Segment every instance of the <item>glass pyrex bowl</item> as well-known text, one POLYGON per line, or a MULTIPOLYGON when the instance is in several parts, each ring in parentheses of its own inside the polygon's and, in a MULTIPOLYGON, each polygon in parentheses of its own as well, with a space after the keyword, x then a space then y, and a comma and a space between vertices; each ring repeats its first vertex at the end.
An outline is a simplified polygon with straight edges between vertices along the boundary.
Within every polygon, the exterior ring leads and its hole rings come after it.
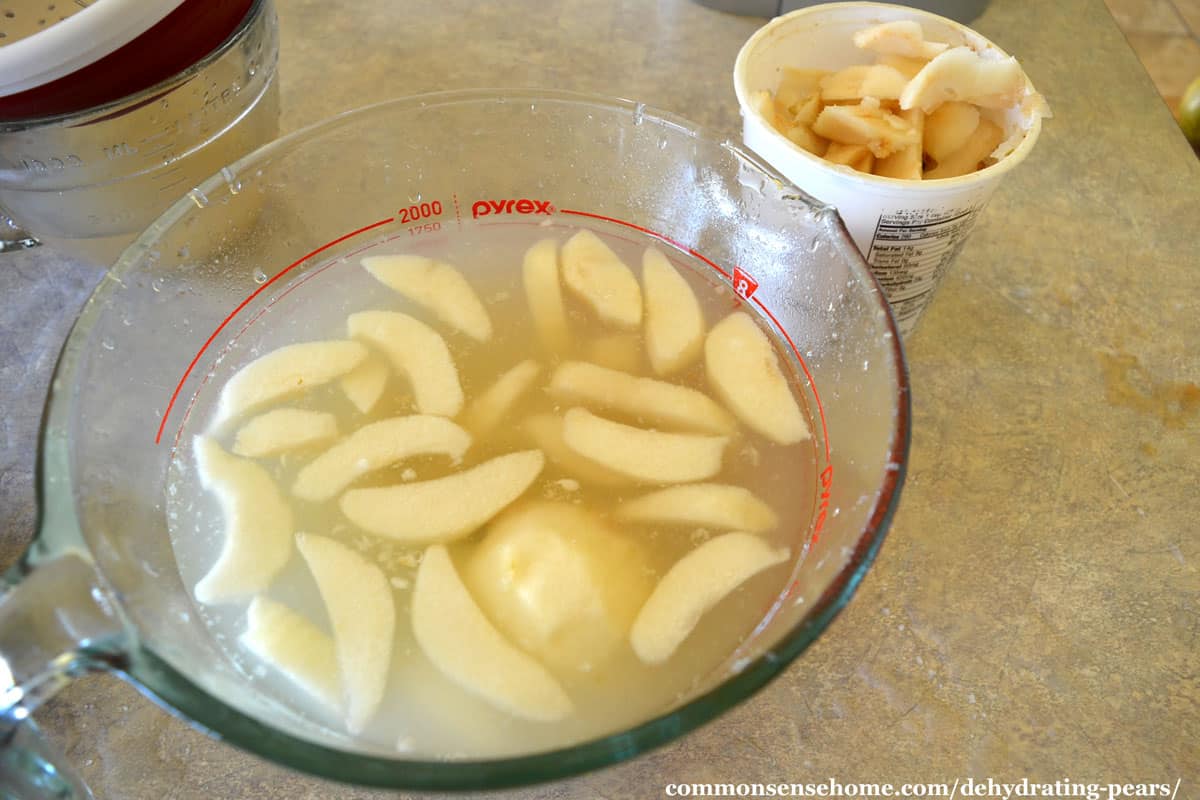
POLYGON ((408 98, 350 112, 272 143, 222 170, 172 207, 124 253, 83 310, 66 344, 53 383, 43 430, 40 472, 41 530, 0 604, 0 647, 15 678, 6 698, 8 720, 19 720, 69 677, 87 669, 112 670, 211 734, 290 767, 346 782, 417 789, 493 788, 556 779, 617 762, 663 744, 712 719, 765 685, 818 637, 852 594, 876 554, 898 501, 909 442, 910 408, 902 346, 886 302, 834 209, 815 202, 747 152, 674 116, 627 101, 548 91, 462 91, 408 98), (349 748, 258 692, 214 643, 182 581, 166 531, 165 493, 169 463, 189 450, 179 445, 191 406, 211 396, 213 370, 233 369, 249 348, 227 347, 263 315, 287 314, 288 293, 310 280, 330 280, 346 257, 387 239, 446 234, 502 216, 644 234, 708 264, 712 279, 737 291, 728 297, 776 332, 784 365, 812 418, 814 473, 794 480, 812 513, 794 535, 796 561, 763 623, 691 695, 628 730, 547 752, 477 761, 416 760, 398 753, 349 748))

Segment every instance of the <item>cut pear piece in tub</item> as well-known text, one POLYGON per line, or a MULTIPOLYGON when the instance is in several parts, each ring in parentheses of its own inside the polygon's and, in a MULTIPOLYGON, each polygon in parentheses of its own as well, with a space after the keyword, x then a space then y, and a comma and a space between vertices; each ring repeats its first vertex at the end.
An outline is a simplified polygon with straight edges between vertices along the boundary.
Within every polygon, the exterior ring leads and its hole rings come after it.
POLYGON ((441 322, 479 342, 491 340, 493 330, 490 319, 482 302, 461 272, 452 265, 426 257, 414 255, 367 256, 361 260, 363 267, 380 282, 431 313, 441 322))
MULTIPOLYGON (((921 180, 923 167, 922 144, 918 142, 876 161, 874 165, 874 173, 880 176, 906 180, 921 180)), ((921 137, 924 127, 925 115, 919 108, 901 112, 899 116, 911 125, 921 137)))
POLYGON ((428 415, 413 415, 383 420, 364 425, 317 457, 299 471, 292 488, 293 495, 307 501, 319 502, 331 499, 361 476, 418 455, 444 455, 457 464, 473 441, 471 435, 455 423, 443 417, 428 415))
POLYGON ((423 544, 452 541, 468 535, 480 527, 524 493, 544 467, 544 457, 540 450, 529 450, 502 455, 469 469, 439 479, 384 487, 349 490, 340 499, 341 510, 351 522, 369 532, 409 544, 423 544))
POLYGON ((526 419, 522 427, 534 442, 545 454, 547 458, 570 476, 584 484, 608 487, 621 487, 630 485, 634 482, 631 478, 604 466, 575 452, 567 446, 563 438, 563 418, 550 414, 538 414, 526 419))
POLYGON ((366 414, 372 411, 381 398, 385 390, 389 373, 389 367, 382 359, 375 356, 370 356, 356 368, 342 377, 340 383, 343 393, 360 413, 366 414))
POLYGON ((980 113, 977 107, 969 103, 958 101, 950 101, 941 104, 936 110, 926 116, 923 132, 924 150, 937 162, 941 162, 964 145, 978 127, 980 120, 980 113))
POLYGON ((689 525, 722 530, 736 530, 757 533, 769 531, 778 525, 778 517, 768 505, 743 486, 712 483, 699 483, 664 488, 620 505, 616 511, 617 519, 632 522, 689 525))
POLYGON ((774 95, 774 101, 787 111, 789 115, 795 117, 800 108, 808 102, 812 97, 820 95, 821 81, 831 73, 827 70, 792 67, 782 67, 780 80, 774 95))
MULTIPOLYGON (((857 105, 848 106, 830 105, 823 109, 812 127, 813 133, 829 139, 836 144, 866 146, 876 158, 883 158, 908 146, 921 144, 920 132, 905 119, 884 109, 873 98, 866 98, 857 105)), ((827 150, 826 159, 831 158, 827 150)))
POLYGON ((631 645, 639 658, 647 664, 660 664, 668 660, 691 633, 704 615, 749 578, 788 559, 790 553, 786 548, 776 549, 757 536, 743 532, 731 532, 711 539, 685 555, 671 567, 655 588, 635 619, 630 636, 631 645))
POLYGON ((943 52, 950 46, 946 43, 926 41, 923 30, 918 22, 910 20, 900 20, 881 24, 856 32, 853 36, 853 42, 858 48, 867 50, 883 55, 895 55, 919 59, 931 59, 943 52))
POLYGON ((548 722, 560 720, 572 713, 573 706, 567 694, 551 674, 535 660, 512 645, 490 622, 471 596, 456 570, 445 547, 433 544, 426 551, 418 569, 412 596, 412 624, 415 639, 426 657, 451 681, 495 707, 521 719, 548 722))
POLYGON ((247 626, 239 640, 248 650, 265 663, 275 669, 325 708, 341 716, 341 694, 338 664, 333 639, 305 617, 286 606, 260 595, 253 599, 247 611, 247 626))
POLYGON ((664 376, 675 373, 689 366, 698 359, 702 350, 705 327, 704 317, 698 301, 689 283, 683 278, 665 255, 651 246, 643 253, 642 276, 646 315, 645 334, 647 353, 652 367, 657 375, 664 376))
POLYGON ((293 396, 338 378, 356 368, 368 355, 367 349, 359 342, 340 340, 329 340, 295 344, 282 347, 258 358, 244 366, 227 381, 221 391, 214 426, 218 426, 234 418, 267 404, 293 396))
POLYGON ((463 571, 463 579, 489 618, 511 641, 552 668, 588 673, 598 670, 626 640, 632 621, 651 590, 648 563, 636 542, 609 529, 595 514, 566 502, 535 502, 515 505, 489 524, 482 542, 474 549, 463 571))
POLYGON ((525 253, 523 261, 523 285, 535 328, 544 348, 552 355, 563 355, 570 349, 571 337, 560 284, 557 241, 546 239, 536 243, 525 253))
POLYGON ((200 436, 194 440, 197 473, 202 487, 214 493, 220 506, 224 525, 224 541, 216 562, 194 588, 196 601, 205 604, 234 602, 265 590, 290 558, 292 550, 293 519, 291 509, 267 471, 257 463, 228 454, 211 438, 200 436))
POLYGON ((898 70, 888 65, 876 64, 874 65, 854 65, 843 69, 824 78, 821 82, 820 99, 826 103, 846 101, 858 101, 865 97, 873 97, 879 100, 898 100, 909 80, 898 70))
POLYGON ((464 398, 456 367, 445 341, 434 329, 412 317, 398 312, 382 311, 365 311, 352 314, 347 321, 349 333, 352 337, 366 341, 385 353, 394 366, 411 384, 417 408, 421 413, 453 417, 462 410, 464 398))
POLYGON ((1003 130, 989 120, 981 119, 978 126, 961 148, 952 153, 930 170, 924 173, 924 179, 938 179, 955 177, 976 171, 998 146, 1004 137, 1003 130))
POLYGON ((1016 106, 1026 91, 1026 78, 1015 58, 986 58, 967 47, 954 47, 935 57, 909 82, 900 98, 901 109, 919 108, 930 114, 943 103, 951 101, 964 101, 986 108, 1004 109, 1016 106))
POLYGON ((906 80, 911 80, 928 63, 928 59, 922 58, 915 58, 892 54, 881 54, 876 58, 876 63, 890 67, 900 72, 906 80))
POLYGON ((323 445, 336 438, 338 434, 336 419, 332 414, 309 410, 285 408, 270 411, 254 417, 241 426, 236 435, 233 451, 236 455, 254 458, 272 456, 308 447, 323 445))
POLYGON ((610 248, 591 231, 581 230, 570 238, 562 247, 562 274, 566 286, 588 306, 602 322, 626 330, 635 330, 641 325, 643 313, 641 289, 632 271, 610 248))
POLYGON ((577 453, 636 481, 650 483, 672 483, 704 480, 717 474, 721 468, 723 452, 730 437, 658 432, 626 425, 597 416, 582 408, 572 408, 564 414, 563 439, 567 446, 577 453))
POLYGON ((739 311, 731 314, 712 328, 705 341, 706 370, 709 383, 728 408, 746 425, 772 441, 784 445, 793 444, 811 438, 808 424, 779 365, 775 351, 766 335, 747 313, 739 311))
POLYGON ((326 537, 307 534, 296 534, 296 543, 314 579, 330 620, 345 706, 346 728, 355 735, 363 730, 380 705, 390 664, 395 627, 395 611, 392 590, 382 570, 345 545, 326 537))
POLYGON ((502 375, 474 401, 470 404, 464 414, 463 421, 464 427, 477 437, 481 438, 494 429, 507 417, 531 388, 541 371, 541 366, 534 360, 525 360, 510 369, 502 375))
POLYGON ((548 391, 555 397, 570 403, 589 404, 637 417, 649 424, 658 424, 692 431, 728 435, 736 431, 736 420, 704 392, 650 378, 643 378, 585 362, 569 361, 558 366, 551 379, 548 391))

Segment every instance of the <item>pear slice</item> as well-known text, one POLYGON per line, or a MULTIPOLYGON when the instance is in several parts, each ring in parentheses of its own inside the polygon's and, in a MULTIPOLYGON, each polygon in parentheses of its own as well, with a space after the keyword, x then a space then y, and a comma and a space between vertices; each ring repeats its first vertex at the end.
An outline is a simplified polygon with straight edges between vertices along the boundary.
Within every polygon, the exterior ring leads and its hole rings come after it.
MULTIPOLYGON (((836 143, 866 146, 876 158, 885 157, 908 146, 921 144, 921 134, 905 119, 884 109, 873 98, 866 98, 857 105, 826 105, 812 126, 813 132, 836 143)), ((830 157, 827 151, 826 158, 830 157)))
POLYGON ((879 64, 888 66, 900 72, 906 80, 910 80, 928 63, 928 59, 911 57, 893 54, 880 54, 875 61, 879 64))
POLYGON ((582 408, 572 408, 564 415, 563 438, 567 446, 577 453, 619 473, 641 482, 656 483, 690 482, 707 479, 720 472, 724 448, 730 439, 725 436, 709 436, 658 432, 629 426, 596 416, 582 408))
POLYGON ((943 102, 935 111, 927 115, 923 132, 924 149, 934 161, 939 163, 964 145, 978 127, 980 120, 980 113, 977 107, 969 103, 958 101, 943 102))
POLYGON ((549 414, 533 415, 525 420, 522 427, 549 459, 571 477, 585 484, 607 487, 629 486, 633 481, 627 476, 606 467, 571 450, 566 444, 563 438, 563 421, 561 417, 549 414))
POLYGON ((711 539, 685 555, 671 567, 655 588, 635 619, 630 634, 630 642, 637 656, 646 664, 660 664, 668 660, 694 629, 703 615, 753 575, 787 560, 789 552, 786 548, 776 549, 755 535, 743 532, 731 532, 711 539))
POLYGON ((341 497, 340 508, 350 521, 371 533, 412 544, 422 544, 451 541, 468 535, 485 523, 525 492, 544 466, 544 455, 538 450, 528 450, 503 455, 464 471, 434 480, 385 487, 350 490, 341 497))
POLYGON ((936 179, 956 177, 976 171, 991 154, 1004 138, 1003 130, 989 120, 982 119, 975 130, 960 148, 947 156, 932 169, 924 173, 924 179, 936 179))
POLYGON ((632 621, 652 588, 645 556, 635 540, 612 531, 595 514, 566 502, 525 502, 508 509, 488 526, 485 536, 464 567, 463 579, 491 621, 514 643, 552 668, 587 673, 599 670, 625 641, 632 621))
POLYGON ((536 330, 544 348, 553 355, 563 355, 569 350, 571 340, 559 277, 558 256, 558 244, 552 239, 545 239, 534 244, 525 254, 523 262, 523 282, 527 300, 536 330))
POLYGON ((633 522, 691 525, 724 530, 737 530, 759 533, 776 528, 779 519, 769 506, 748 490, 740 486, 712 483, 698 483, 664 488, 618 506, 615 514, 618 519, 633 522))
POLYGON ((445 341, 434 329, 403 313, 384 311, 365 311, 352 314, 348 319, 348 330, 352 337, 370 342, 386 354, 396 368, 411 384, 418 409, 421 413, 453 417, 462 410, 464 399, 456 367, 445 341))
POLYGON ((284 408, 270 411, 253 418, 241 426, 236 435, 233 451, 236 455, 254 458, 271 456, 311 446, 323 445, 336 438, 338 434, 336 419, 332 414, 309 410, 284 408))
POLYGON ((901 109, 920 108, 929 114, 946 101, 964 101, 986 108, 1004 109, 1014 106, 1019 102, 1026 88, 1024 73, 1014 58, 985 58, 968 47, 957 47, 947 50, 931 60, 907 85, 900 98, 901 109))
POLYGON ((492 324, 482 302, 460 271, 453 266, 427 257, 412 255, 367 256, 360 261, 365 269, 382 283, 431 313, 448 326, 480 342, 486 342, 492 338, 492 324))
POLYGON ((642 345, 637 334, 625 333, 615 333, 600 336, 590 341, 586 349, 586 360, 611 369, 631 373, 639 372, 643 365, 642 345))
POLYGON ((636 330, 641 324, 643 312, 641 290, 633 272, 608 246, 589 230, 581 230, 570 238, 562 247, 562 270, 564 282, 569 289, 591 308, 602 322, 626 330, 636 330))
POLYGON ((820 99, 826 103, 848 101, 857 101, 864 97, 894 100, 898 99, 903 91, 908 80, 901 72, 890 66, 882 64, 874 65, 855 65, 845 68, 822 79, 821 84, 820 99))
POLYGON ((570 403, 583 403, 613 410, 639 418, 649 424, 715 434, 732 434, 736 429, 736 422, 731 415, 705 394, 693 389, 649 378, 642 378, 585 362, 569 361, 558 366, 551 379, 549 390, 555 397, 570 403))
POLYGON ((330 620, 345 706, 346 728, 355 735, 363 730, 381 704, 391 657, 395 628, 395 608, 390 584, 381 569, 347 546, 329 538, 302 533, 296 535, 296 544, 314 579, 330 620))
POLYGON ((340 383, 343 392, 359 412, 365 414, 372 411, 384 393, 390 368, 382 359, 370 355, 366 360, 353 370, 342 377, 340 383))
POLYGON ((442 417, 429 415, 413 415, 388 419, 365 425, 320 455, 299 471, 291 491, 297 498, 312 502, 322 502, 335 496, 361 476, 418 455, 445 455, 457 464, 473 441, 471 435, 453 422, 442 417))
POLYGON ((784 445, 796 443, 810 438, 808 424, 780 368, 776 354, 766 335, 747 313, 739 311, 729 315, 710 331, 705 342, 706 370, 709 383, 728 408, 746 425, 772 441, 784 445))
MULTIPOLYGON (((920 180, 922 176, 923 162, 921 142, 917 142, 876 161, 874 167, 874 173, 881 176, 907 180, 920 180)), ((923 135, 925 115, 919 108, 900 112, 899 116, 911 125, 917 132, 919 136, 923 135)))
POLYGON ((831 142, 826 150, 824 158, 831 163, 844 165, 862 173, 870 173, 874 169, 875 157, 865 145, 858 145, 844 144, 837 142, 831 142))
POLYGON ((247 612, 247 626, 239 640, 250 652, 275 669, 325 708, 341 714, 341 693, 337 660, 333 639, 303 616, 284 605, 259 595, 252 600, 247 612))
POLYGON ((426 549, 417 573, 412 596, 412 624, 414 636, 423 653, 451 681, 495 707, 519 718, 545 722, 561 720, 573 712, 571 700, 552 675, 534 659, 514 647, 487 619, 462 582, 444 546, 434 545, 426 549))
POLYGON ((821 81, 830 74, 828 70, 805 68, 790 67, 784 66, 782 70, 780 80, 775 92, 774 100, 790 113, 794 115, 798 109, 814 96, 820 94, 821 81))
POLYGON ((920 24, 911 20, 900 20, 881 24, 856 32, 853 36, 854 44, 859 48, 882 54, 903 56, 908 58, 931 59, 946 50, 950 46, 945 43, 926 41, 920 24))
POLYGON ((368 351, 361 343, 341 340, 328 340, 288 345, 267 353, 244 366, 226 382, 220 394, 214 425, 218 425, 267 404, 293 396, 340 377, 357 367, 368 356, 368 351))
POLYGON ((541 366, 534 360, 526 360, 513 367, 502 375, 470 405, 464 413, 463 422, 465 428, 478 438, 482 438, 496 427, 512 410, 529 390, 541 371, 541 366))
POLYGON ((646 348, 651 365, 657 375, 664 376, 677 372, 689 366, 698 359, 702 349, 705 327, 703 314, 692 288, 663 254, 655 248, 647 248, 643 255, 642 276, 646 315, 645 326, 646 348))
POLYGON ((293 521, 291 509, 266 470, 257 463, 230 455, 211 438, 200 436, 193 441, 198 473, 202 487, 216 494, 224 522, 224 542, 216 562, 194 588, 195 599, 202 604, 229 603, 265 590, 291 557, 293 521))

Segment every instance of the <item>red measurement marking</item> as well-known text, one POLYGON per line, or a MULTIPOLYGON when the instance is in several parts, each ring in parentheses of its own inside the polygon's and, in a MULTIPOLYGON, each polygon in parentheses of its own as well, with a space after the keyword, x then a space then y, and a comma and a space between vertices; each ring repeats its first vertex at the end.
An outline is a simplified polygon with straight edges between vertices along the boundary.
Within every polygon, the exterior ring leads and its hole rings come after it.
POLYGON ((759 286, 758 282, 740 268, 735 266, 733 276, 733 287, 738 294, 749 301, 759 286))
POLYGON ((731 278, 730 274, 713 262, 693 249, 665 235, 641 226, 622 220, 602 215, 577 210, 559 209, 559 213, 580 216, 606 221, 622 225, 652 236, 673 246, 678 249, 686 252, 705 263, 727 279, 731 278))
POLYGON ((822 489, 818 510, 818 514, 814 524, 814 529, 812 541, 813 546, 817 543, 821 531, 826 521, 831 494, 833 475, 833 466, 829 464, 819 477, 822 489))
POLYGON ((188 365, 172 394, 161 420, 155 438, 155 444, 160 443, 165 426, 184 384, 205 352, 220 333, 241 311, 261 293, 297 266, 312 257, 340 243, 360 234, 393 222, 394 218, 390 217, 360 228, 335 239, 313 250, 278 272, 244 299, 217 327, 206 340, 188 365))
POLYGON ((441 215, 443 212, 443 203, 439 200, 435 200, 431 202, 423 202, 411 205, 398 211, 398 218, 399 222, 404 223, 414 222, 419 220, 441 215))
POLYGON ((457 197, 456 193, 452 193, 452 199, 454 204, 456 217, 456 223, 461 229, 461 211, 459 203, 457 197))

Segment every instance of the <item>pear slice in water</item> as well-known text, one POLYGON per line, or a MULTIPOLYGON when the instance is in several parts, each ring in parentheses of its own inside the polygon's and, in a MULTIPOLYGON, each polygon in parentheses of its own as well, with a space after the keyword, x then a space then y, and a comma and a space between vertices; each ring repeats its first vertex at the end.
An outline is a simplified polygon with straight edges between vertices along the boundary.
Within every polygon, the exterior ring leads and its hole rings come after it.
POLYGON ((336 419, 332 414, 309 410, 284 408, 270 411, 255 417, 241 426, 236 435, 233 451, 236 455, 254 458, 272 456, 308 447, 323 445, 335 439, 338 433, 336 419))
POLYGON ((712 483, 698 483, 665 488, 621 504, 615 512, 618 519, 632 522, 689 525, 721 530, 737 530, 758 533, 770 530, 777 526, 778 518, 770 507, 748 490, 740 486, 712 483))
POLYGON ((691 482, 709 478, 720 472, 723 452, 729 437, 667 433, 628 426, 597 416, 582 408, 572 408, 564 414, 563 440, 571 450, 611 470, 640 482, 657 483, 691 482))
POLYGON ((702 351, 705 331, 705 321, 698 301, 690 285, 660 251, 651 247, 643 253, 642 281, 645 304, 645 342, 650 363, 656 374, 663 376, 670 375, 688 367, 698 359, 702 351))
POLYGON ((368 355, 367 349, 359 342, 340 340, 329 340, 295 344, 282 347, 266 354, 245 365, 226 382, 220 394, 214 425, 220 425, 245 413, 269 404, 304 392, 338 378, 356 368, 368 355))
POLYGON ((391 587, 383 572, 352 549, 330 538, 308 534, 296 534, 296 543, 316 583, 330 621, 345 707, 345 723, 351 733, 361 733, 381 704, 390 663, 395 627, 395 610, 391 587))
POLYGON ((447 325, 479 342, 486 342, 492 338, 492 324, 483 304, 461 272, 452 265, 426 257, 413 255, 366 256, 361 262, 365 269, 382 283, 431 313, 447 325))
POLYGON ((525 360, 510 369, 502 375, 470 404, 464 414, 463 421, 464 427, 477 437, 484 437, 499 425, 509 414, 531 388, 541 371, 541 366, 534 360, 525 360))
POLYGON ((392 364, 411 384, 419 413, 453 417, 462 410, 464 398, 456 366, 444 339, 432 328, 410 316, 398 312, 382 311, 365 311, 353 314, 348 319, 348 332, 354 338, 367 341, 387 355, 392 364))
POLYGON ((612 250, 591 231, 582 230, 570 238, 562 247, 562 275, 567 288, 588 306, 603 323, 625 330, 635 330, 641 325, 643 313, 641 289, 632 271, 612 250))
POLYGON ((415 638, 424 654, 451 681, 497 708, 522 719, 550 722, 565 718, 574 710, 570 699, 552 675, 534 659, 514 647, 488 620, 462 582, 444 546, 434 545, 426 550, 417 573, 412 596, 412 625, 415 638))
POLYGON ((257 463, 228 454, 211 438, 200 436, 195 439, 194 446, 198 475, 203 488, 214 493, 220 506, 224 524, 222 548, 216 562, 194 588, 196 601, 206 604, 234 602, 265 590, 290 558, 292 550, 293 519, 291 509, 267 471, 257 463))
POLYGON ((381 399, 385 390, 389 373, 389 367, 380 357, 370 356, 364 362, 341 378, 340 383, 343 392, 358 411, 364 414, 369 413, 381 399))
POLYGON ((358 478, 370 472, 390 466, 413 456, 434 454, 446 456, 457 464, 471 444, 473 437, 455 423, 443 417, 419 414, 388 419, 365 425, 321 454, 299 471, 292 488, 293 495, 308 501, 319 502, 334 497, 358 478))
POLYGON ((284 605, 260 595, 255 597, 248 608, 246 629, 240 638, 241 643, 257 657, 275 669, 325 708, 341 715, 341 691, 337 660, 333 639, 303 616, 284 605))
POLYGON ((480 527, 525 492, 544 467, 544 455, 538 450, 527 450, 503 455, 466 470, 438 479, 384 487, 356 489, 345 492, 340 501, 341 510, 351 522, 369 532, 410 544, 424 544, 450 541, 464 537, 480 527))
POLYGON ((552 238, 536 242, 526 253, 523 262, 523 284, 534 326, 545 350, 552 355, 564 355, 570 348, 571 336, 564 305, 558 265, 558 245, 552 238))
POLYGON ((632 478, 610 469, 577 453, 567 446, 563 438, 563 418, 551 414, 538 414, 527 418, 522 425, 523 429, 538 447, 545 453, 546 457, 570 477, 584 484, 611 487, 627 486, 635 482, 632 478))
POLYGON ((708 381, 722 401, 747 426, 774 442, 784 445, 792 444, 808 439, 810 434, 806 420, 779 365, 775 351, 766 335, 747 313, 739 311, 729 315, 710 330, 705 341, 706 370, 708 381))
POLYGON ((685 555, 675 563, 655 588, 635 619, 630 636, 631 645, 640 659, 647 664, 659 664, 667 661, 698 624, 703 615, 753 575, 785 561, 789 555, 788 549, 776 549, 757 536, 743 532, 731 532, 709 540, 685 555))

